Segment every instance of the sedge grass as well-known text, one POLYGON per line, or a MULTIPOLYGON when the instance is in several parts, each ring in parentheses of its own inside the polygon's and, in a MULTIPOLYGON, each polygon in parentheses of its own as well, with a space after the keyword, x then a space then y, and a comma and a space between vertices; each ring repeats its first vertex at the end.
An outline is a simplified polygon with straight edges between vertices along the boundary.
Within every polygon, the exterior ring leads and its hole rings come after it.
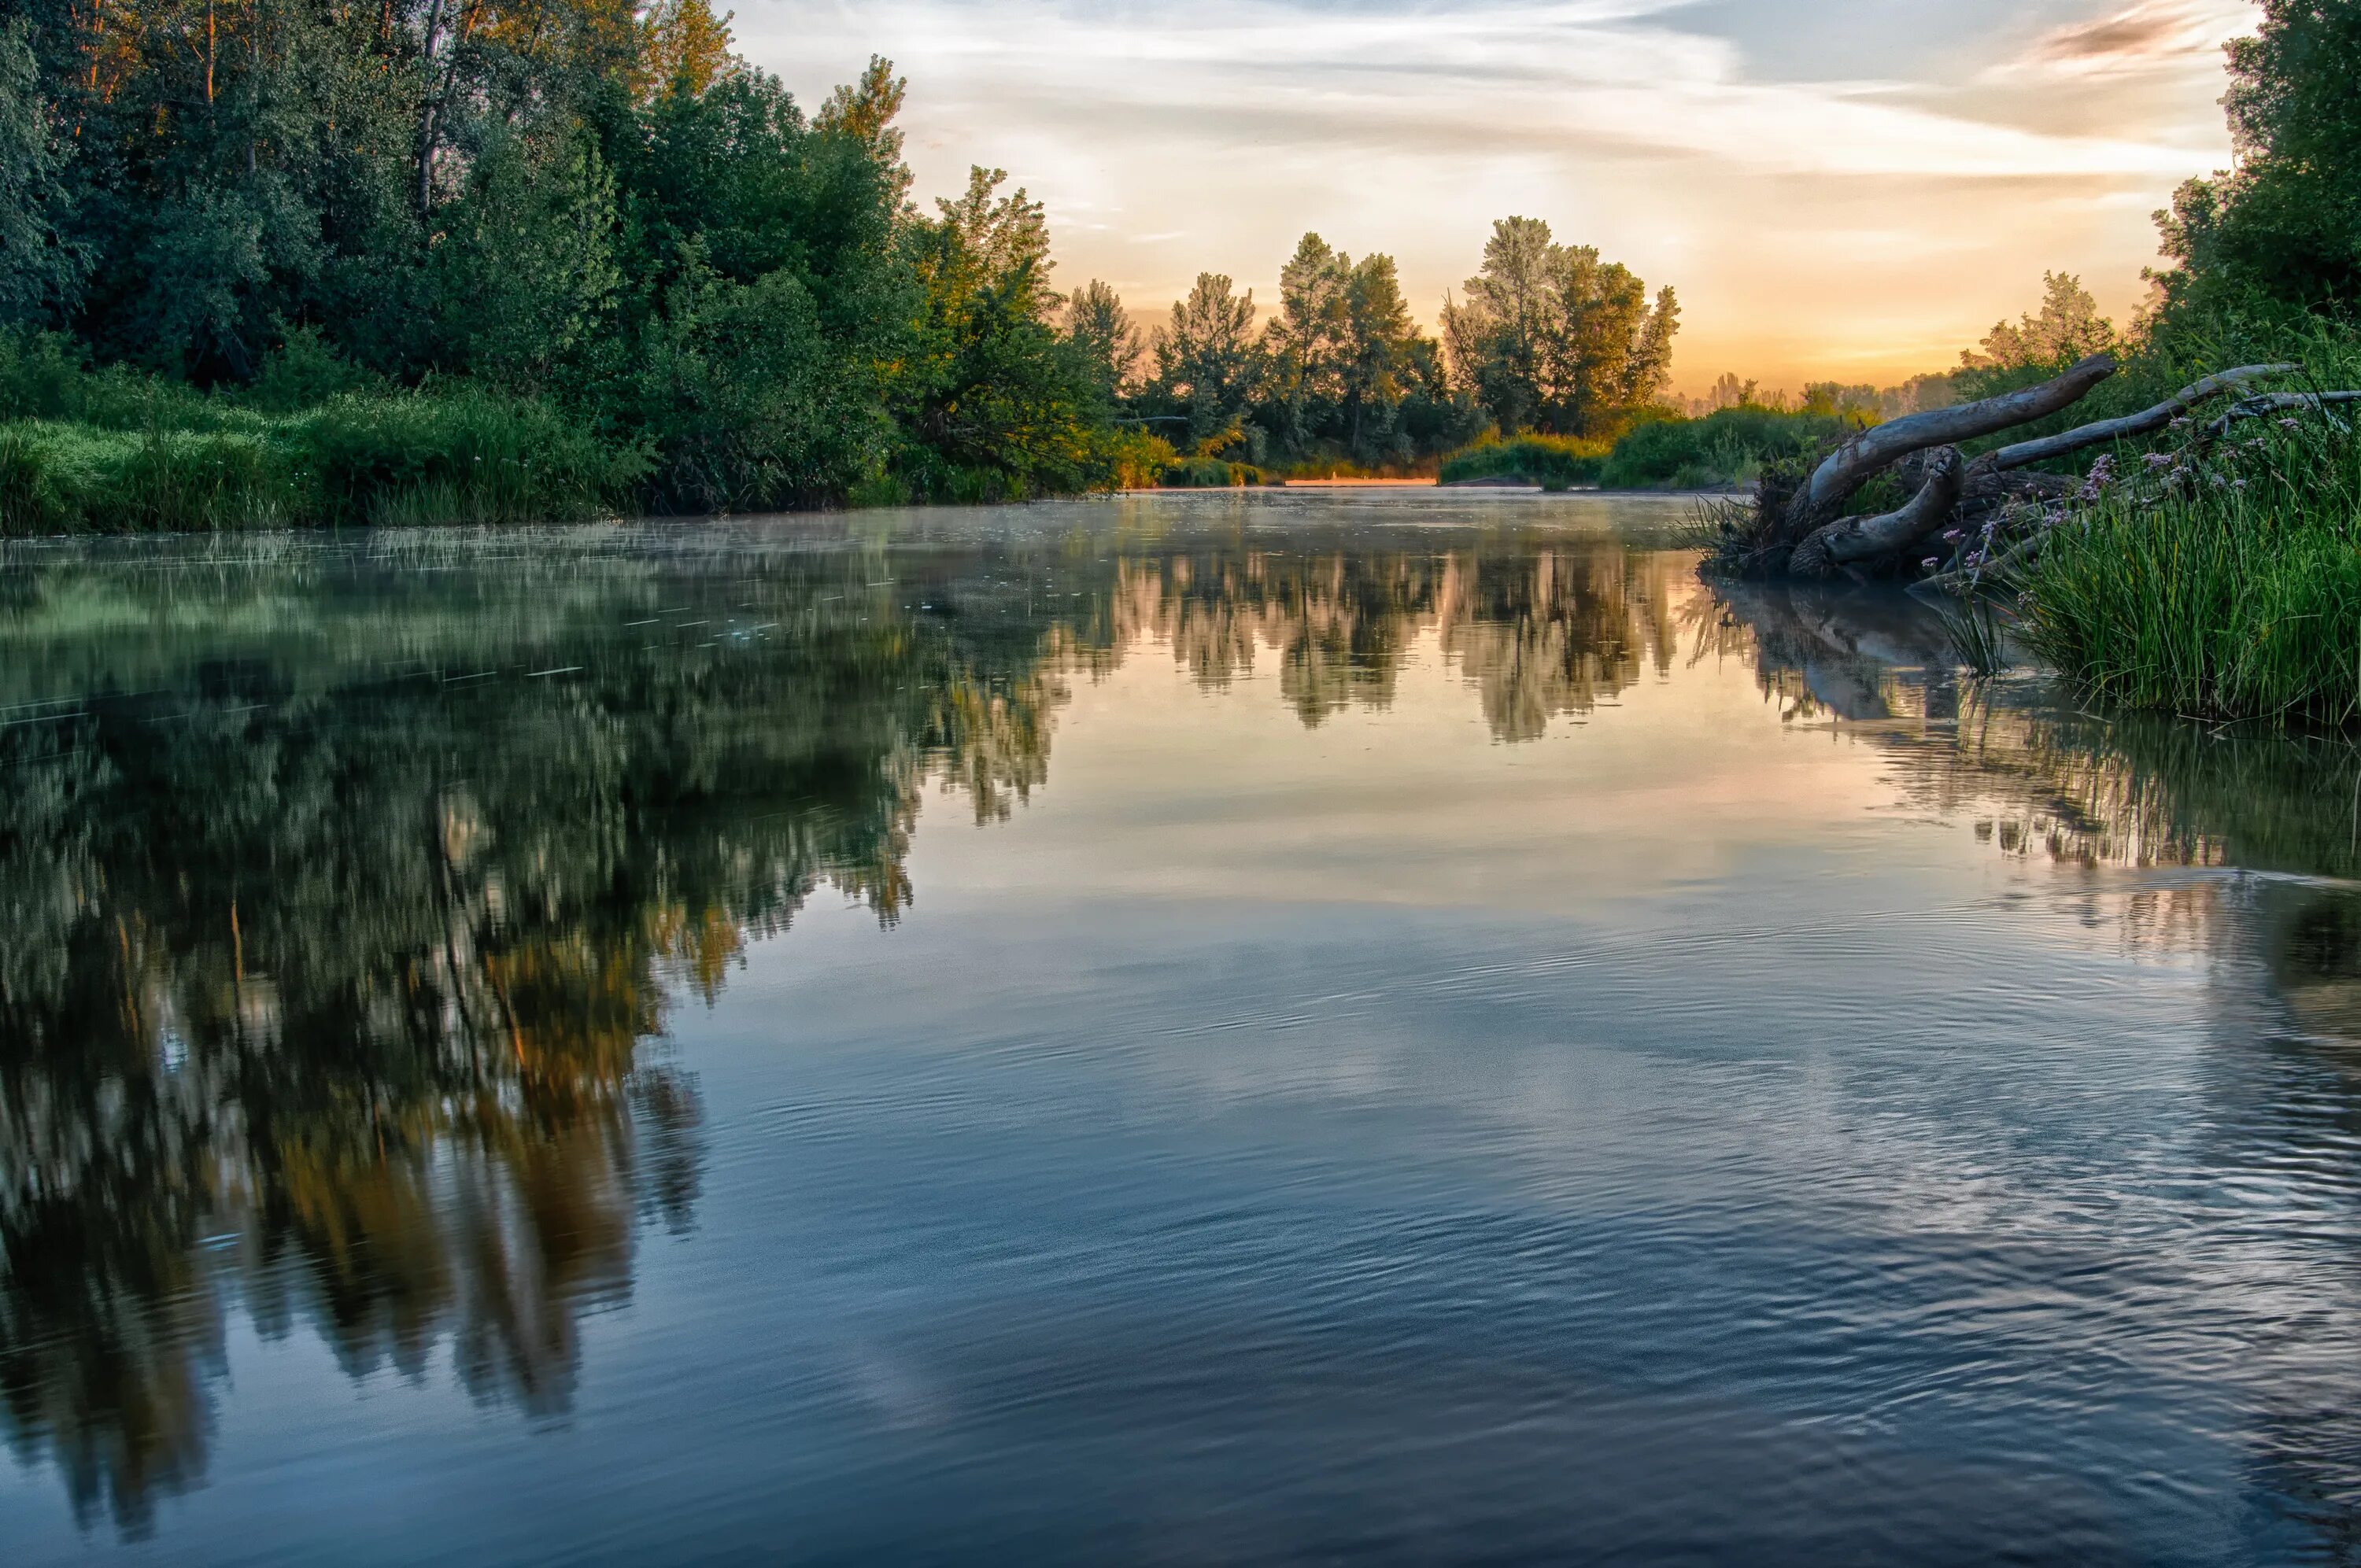
POLYGON ((2172 459, 2170 473, 2116 486, 2056 529, 2023 576, 2026 633, 2035 649, 2068 674, 2113 701, 2197 718, 2350 726, 2361 720, 2361 441, 2335 411, 2235 425, 2223 444, 2172 459))

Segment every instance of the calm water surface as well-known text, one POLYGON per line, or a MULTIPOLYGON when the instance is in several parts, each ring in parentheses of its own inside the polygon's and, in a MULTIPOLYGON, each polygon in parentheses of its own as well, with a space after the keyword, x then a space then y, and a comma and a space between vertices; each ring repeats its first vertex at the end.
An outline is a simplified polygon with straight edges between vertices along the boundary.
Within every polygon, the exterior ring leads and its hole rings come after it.
POLYGON ((2349 750, 2086 715, 2032 675, 1963 690, 1925 615, 1901 598, 1699 586, 1671 503, 1392 494, 1178 499, 552 535, 11 548, 0 582, 0 1558, 37 1563, 858 1561, 2341 1562, 2361 1559, 2361 773, 2349 750))

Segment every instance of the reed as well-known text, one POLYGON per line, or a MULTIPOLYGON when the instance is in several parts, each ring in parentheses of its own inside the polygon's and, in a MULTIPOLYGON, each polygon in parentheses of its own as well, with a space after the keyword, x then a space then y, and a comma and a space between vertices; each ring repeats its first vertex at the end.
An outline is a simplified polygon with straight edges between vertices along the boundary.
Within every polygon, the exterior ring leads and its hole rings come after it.
MULTIPOLYGON (((2055 530, 2023 575, 2025 627, 2031 645, 2065 673, 2114 701, 2195 717, 2348 726, 2361 719, 2361 444, 2345 413, 2318 409, 2284 418, 2235 424, 2216 442, 2199 426, 2184 447, 2105 488, 2055 530)), ((2332 367, 2349 378, 2356 366, 2332 367)))

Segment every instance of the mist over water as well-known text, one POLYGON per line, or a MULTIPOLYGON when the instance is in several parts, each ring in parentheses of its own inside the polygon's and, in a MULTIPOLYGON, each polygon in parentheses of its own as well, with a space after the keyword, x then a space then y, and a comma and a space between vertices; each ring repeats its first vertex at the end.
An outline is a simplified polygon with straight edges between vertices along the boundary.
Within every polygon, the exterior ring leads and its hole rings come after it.
POLYGON ((2355 1556, 2361 1511, 2361 768, 2347 747, 2090 714, 2031 673, 1963 687, 1931 616, 1899 595, 1700 585, 1677 503, 1403 493, 1181 498, 650 529, 8 547, 0 593, 0 1535, 11 1562, 655 1560, 768 1553, 820 1561, 1524 1560, 2303 1563, 2355 1556))

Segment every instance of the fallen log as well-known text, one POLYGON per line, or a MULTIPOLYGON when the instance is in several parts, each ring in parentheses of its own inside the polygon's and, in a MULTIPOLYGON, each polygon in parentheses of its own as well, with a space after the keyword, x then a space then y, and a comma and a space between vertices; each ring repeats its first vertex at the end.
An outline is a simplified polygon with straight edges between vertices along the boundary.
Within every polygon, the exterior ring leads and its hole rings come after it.
POLYGON ((2072 406, 2118 370, 2117 362, 2110 356, 2098 356, 2082 361, 2048 383, 1971 403, 1908 416, 1872 427, 1851 439, 1827 458, 1793 499, 1789 521, 1795 535, 1804 535, 1828 522, 1870 478, 1912 453, 1965 442, 2029 423, 2072 406))
POLYGON ((2307 411, 2324 411, 2328 406, 2361 402, 2361 389, 2318 392, 2266 394, 2242 400, 2208 426, 2208 434, 2216 440, 2226 434, 2235 422, 2243 419, 2264 417, 2276 413, 2307 411))
POLYGON ((1842 519, 1818 528, 1795 547, 1789 563, 1790 575, 1808 580, 1830 577, 1848 567, 1894 557, 1916 546, 1945 525, 1958 508, 1967 477, 1967 464, 1955 447, 1944 447, 1927 463, 1923 485, 1910 501, 1897 510, 1876 517, 1842 519))
POLYGON ((2069 455, 2092 446, 2150 434, 2165 429, 2195 407, 2261 377, 2293 373, 2301 367, 2290 364, 2247 366, 2202 378, 2167 400, 2139 413, 2088 424, 2065 433, 2009 446, 1989 455, 1990 466, 2004 470, 2019 468, 2069 455))

